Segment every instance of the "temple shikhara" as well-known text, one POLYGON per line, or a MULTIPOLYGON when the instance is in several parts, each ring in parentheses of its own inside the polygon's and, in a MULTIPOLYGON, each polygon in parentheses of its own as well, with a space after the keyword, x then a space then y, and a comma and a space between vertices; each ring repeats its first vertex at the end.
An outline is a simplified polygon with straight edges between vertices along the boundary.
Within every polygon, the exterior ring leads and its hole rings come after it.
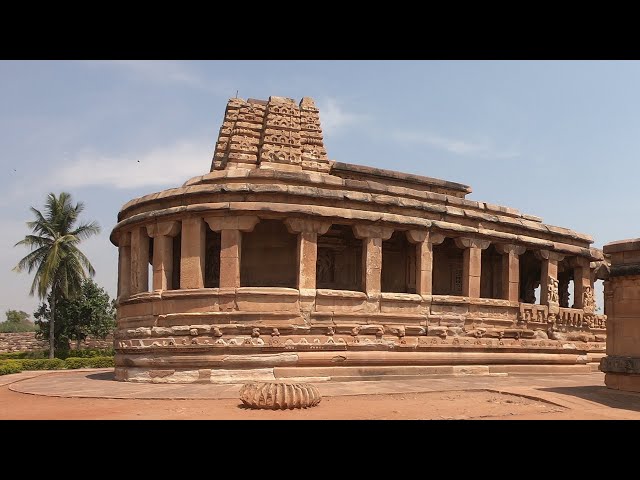
POLYGON ((137 382, 220 382, 249 379, 366 377, 444 373, 525 373, 534 371, 587 372, 595 369, 605 352, 606 318, 594 302, 594 280, 604 277, 603 255, 589 235, 543 223, 541 218, 509 208, 468 199, 470 186, 417 175, 329 160, 324 144, 318 108, 312 99, 269 97, 269 101, 233 98, 228 102, 209 173, 188 180, 182 186, 134 199, 123 206, 110 239, 119 249, 118 314, 116 338, 116 379, 137 382))

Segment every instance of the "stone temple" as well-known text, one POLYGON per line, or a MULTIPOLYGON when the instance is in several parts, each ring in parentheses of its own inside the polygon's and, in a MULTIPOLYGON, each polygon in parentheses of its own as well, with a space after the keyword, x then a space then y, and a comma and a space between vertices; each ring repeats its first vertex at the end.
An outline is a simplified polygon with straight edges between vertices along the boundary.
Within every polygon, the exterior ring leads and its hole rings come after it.
POLYGON ((209 173, 187 180, 183 186, 136 198, 123 206, 110 239, 119 249, 118 314, 116 340, 116 379, 135 382, 225 382, 249 379, 283 379, 296 377, 373 378, 382 375, 422 375, 442 373, 549 372, 588 372, 596 367, 605 350, 606 317, 596 312, 593 285, 604 265, 602 251, 591 247, 591 236, 543 223, 540 218, 511 208, 465 199, 472 189, 466 185, 422 176, 329 160, 324 146, 319 113, 312 99, 304 97, 300 103, 285 97, 270 97, 268 101, 233 98, 228 102, 209 173), (569 285, 573 283, 572 301, 569 305, 569 285))

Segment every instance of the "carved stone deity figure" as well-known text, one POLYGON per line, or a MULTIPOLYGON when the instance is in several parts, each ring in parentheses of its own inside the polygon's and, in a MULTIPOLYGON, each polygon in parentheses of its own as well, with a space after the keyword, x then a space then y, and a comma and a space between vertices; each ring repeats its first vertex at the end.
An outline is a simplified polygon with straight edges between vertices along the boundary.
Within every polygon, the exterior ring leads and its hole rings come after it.
POLYGON ((594 312, 596 307, 594 294, 592 288, 589 286, 585 286, 583 294, 583 307, 585 311, 594 312))
POLYGON ((548 278, 548 301, 551 303, 559 303, 559 284, 558 280, 550 276, 548 278))

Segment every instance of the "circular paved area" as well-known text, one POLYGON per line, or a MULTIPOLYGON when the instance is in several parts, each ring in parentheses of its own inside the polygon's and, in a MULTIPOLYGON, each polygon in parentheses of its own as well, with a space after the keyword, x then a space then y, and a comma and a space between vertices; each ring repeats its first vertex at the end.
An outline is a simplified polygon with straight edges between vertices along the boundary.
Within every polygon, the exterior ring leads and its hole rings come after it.
MULTIPOLYGON (((21 393, 58 397, 137 399, 211 399, 238 398, 238 392, 242 384, 154 384, 121 382, 115 381, 112 369, 95 369, 79 371, 26 372, 17 375, 31 374, 29 379, 17 378, 15 382, 8 382, 10 390, 21 393)), ((589 374, 556 375, 508 375, 428 376, 420 378, 379 380, 342 382, 338 381, 312 382, 323 396, 332 396, 407 393, 464 390, 490 390, 510 392, 520 389, 546 391, 574 389, 593 387, 614 396, 622 394, 620 392, 609 390, 604 387, 604 375, 599 372, 589 374)), ((631 396, 637 401, 640 408, 640 395, 631 396)))
POLYGON ((241 384, 189 384, 185 385, 139 384, 114 381, 111 369, 73 371, 28 372, 0 377, 0 418, 247 418, 372 419, 395 418, 411 419, 418 418, 527 418, 640 419, 640 395, 610 390, 604 386, 602 373, 563 375, 455 376, 433 376, 405 379, 391 377, 373 381, 327 381, 315 383, 324 399, 319 406, 308 410, 286 412, 245 411, 240 404, 238 393, 241 384))

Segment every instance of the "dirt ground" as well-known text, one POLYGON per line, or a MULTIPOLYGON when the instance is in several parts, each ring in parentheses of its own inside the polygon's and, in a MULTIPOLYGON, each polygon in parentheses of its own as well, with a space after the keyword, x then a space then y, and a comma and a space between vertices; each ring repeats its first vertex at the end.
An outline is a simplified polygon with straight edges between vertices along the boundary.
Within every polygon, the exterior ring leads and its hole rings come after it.
POLYGON ((211 400, 160 400, 71 398, 49 397, 17 393, 4 386, 0 388, 0 419, 271 419, 285 420, 338 419, 448 419, 528 419, 593 418, 595 416, 583 417, 563 407, 514 395, 485 391, 456 391, 398 394, 325 397, 319 406, 305 410, 270 411, 245 409, 240 401, 231 399, 211 400))

